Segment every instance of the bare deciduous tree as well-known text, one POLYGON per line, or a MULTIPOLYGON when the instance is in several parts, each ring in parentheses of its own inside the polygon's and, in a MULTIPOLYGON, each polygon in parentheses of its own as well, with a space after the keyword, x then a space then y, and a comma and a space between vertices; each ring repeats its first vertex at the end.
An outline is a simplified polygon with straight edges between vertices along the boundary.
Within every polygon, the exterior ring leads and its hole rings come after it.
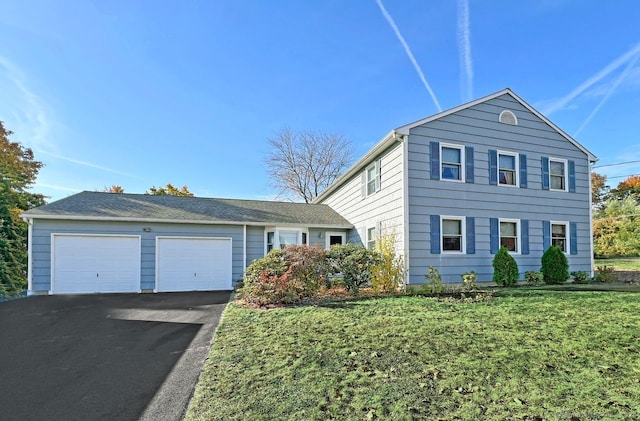
POLYGON ((312 202, 321 192, 337 179, 353 160, 354 152, 351 143, 341 135, 329 133, 320 133, 308 131, 295 131, 289 128, 285 127, 268 140, 270 147, 265 159, 270 178, 273 186, 279 189, 281 194, 291 198, 299 198, 308 203, 312 202))

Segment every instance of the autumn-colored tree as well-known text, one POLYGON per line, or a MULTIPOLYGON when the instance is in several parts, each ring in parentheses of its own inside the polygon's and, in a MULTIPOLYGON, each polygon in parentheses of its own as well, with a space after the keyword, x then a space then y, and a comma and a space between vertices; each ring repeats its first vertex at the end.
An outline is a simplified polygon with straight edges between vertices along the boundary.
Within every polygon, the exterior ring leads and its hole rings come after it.
POLYGON ((628 177, 623 181, 619 183, 617 187, 611 191, 611 196, 616 199, 620 200, 624 199, 628 197, 632 197, 635 199, 636 203, 640 203, 640 175, 633 175, 628 177))
POLYGON ((353 148, 350 142, 342 136, 334 134, 319 133, 308 131, 294 131, 289 128, 284 128, 268 141, 270 149, 266 156, 265 161, 272 184, 284 196, 303 200, 307 203, 311 202, 326 188, 338 178, 353 160, 353 148))
POLYGON ((185 184, 180 188, 175 187, 171 183, 167 183, 165 187, 158 187, 152 186, 149 190, 145 192, 145 194, 156 195, 162 195, 179 196, 192 197, 195 195, 187 189, 189 188, 185 184))
POLYGON ((606 185, 607 177, 604 175, 599 174, 595 172, 591 172, 591 185, 592 205, 595 211, 599 210, 603 207, 606 200, 609 194, 609 187, 606 185))
POLYGON ((111 193, 120 194, 124 193, 124 190, 121 186, 117 185, 113 185, 109 187, 105 187, 102 191, 107 193, 111 193))
POLYGON ((0 121, 0 264, 0 295, 11 296, 19 293, 26 288, 27 262, 27 224, 21 220, 20 215, 25 210, 44 204, 44 196, 26 191, 33 185, 39 171, 43 164, 35 160, 32 150, 24 147, 18 142, 12 142, 9 138, 13 133, 5 128, 3 122, 0 121))
POLYGON ((640 205, 636 203, 633 197, 628 197, 621 200, 610 198, 594 220, 593 226, 594 254, 599 257, 630 256, 635 256, 640 255, 640 205))

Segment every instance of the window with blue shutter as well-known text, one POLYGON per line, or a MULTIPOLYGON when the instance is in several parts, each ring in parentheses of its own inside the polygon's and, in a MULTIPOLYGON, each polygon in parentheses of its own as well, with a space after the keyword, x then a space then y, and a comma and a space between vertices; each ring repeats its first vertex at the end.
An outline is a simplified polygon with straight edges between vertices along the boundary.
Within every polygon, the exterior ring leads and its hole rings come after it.
POLYGON ((549 158, 547 157, 542 157, 541 160, 541 165, 542 169, 541 174, 542 180, 542 189, 545 190, 549 190, 549 158))
POLYGON ((578 254, 577 239, 577 225, 575 222, 571 222, 570 225, 570 255, 574 255, 578 254))
POLYGON ((576 186, 575 167, 575 163, 573 160, 569 160, 568 162, 568 166, 569 188, 569 192, 575 192, 576 190, 576 186))
POLYGON ((491 254, 496 254, 500 247, 499 238, 499 222, 498 218, 490 218, 490 250, 491 254))
POLYGON ((430 215, 430 236, 431 254, 440 254, 441 249, 440 248, 440 215, 430 215))
POLYGON ((520 160, 520 164, 519 168, 520 174, 520 187, 523 188, 527 188, 527 156, 524 154, 520 154, 519 158, 520 160))
POLYGON ((431 179, 436 180, 440 180, 440 147, 439 142, 435 141, 430 141, 430 173, 431 179))
POLYGON ((551 230, 550 221, 542 221, 543 237, 543 251, 545 251, 550 247, 551 243, 550 234, 551 234, 551 230))
POLYGON ((475 254, 476 251, 475 246, 475 217, 466 217, 466 254, 475 254))
POLYGON ((527 220, 521 220, 520 222, 521 234, 521 254, 525 255, 530 253, 529 244, 529 221, 527 220))
POLYGON ((497 154, 497 150, 488 150, 489 158, 489 185, 497 185, 498 183, 497 175, 498 171, 497 154))
POLYGON ((465 180, 466 183, 474 183, 474 148, 469 146, 465 146, 465 159, 466 163, 465 180))

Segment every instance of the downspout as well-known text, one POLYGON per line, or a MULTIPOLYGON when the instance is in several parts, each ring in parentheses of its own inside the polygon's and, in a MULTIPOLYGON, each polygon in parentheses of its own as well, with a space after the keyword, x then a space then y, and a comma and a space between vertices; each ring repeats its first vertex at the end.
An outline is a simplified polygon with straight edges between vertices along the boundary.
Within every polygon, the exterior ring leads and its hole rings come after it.
POLYGON ((403 204, 402 208, 403 220, 403 242, 405 273, 405 287, 410 284, 410 278, 409 235, 409 173, 408 168, 409 162, 408 155, 409 157, 408 145, 409 135, 403 135, 399 137, 402 139, 403 161, 402 167, 403 189, 403 204))
POLYGON ((591 170, 592 162, 589 162, 589 189, 588 193, 589 197, 589 221, 590 243, 590 275, 593 279, 594 273, 594 268, 595 264, 594 255, 593 229, 593 215, 592 192, 592 185, 591 170))
POLYGON ((248 225, 244 224, 243 229, 243 279, 245 275, 246 274, 247 262, 247 226, 248 225))

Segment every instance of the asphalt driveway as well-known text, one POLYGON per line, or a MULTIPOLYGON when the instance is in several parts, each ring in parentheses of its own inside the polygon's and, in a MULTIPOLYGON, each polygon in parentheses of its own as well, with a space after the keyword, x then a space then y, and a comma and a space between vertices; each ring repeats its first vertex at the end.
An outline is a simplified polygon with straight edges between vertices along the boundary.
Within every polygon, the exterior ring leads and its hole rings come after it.
POLYGON ((62 296, 38 296, 0 303, 0 419, 31 420, 177 420, 182 418, 193 391, 221 315, 230 296, 229 292, 190 292, 186 293, 80 295, 62 296))

